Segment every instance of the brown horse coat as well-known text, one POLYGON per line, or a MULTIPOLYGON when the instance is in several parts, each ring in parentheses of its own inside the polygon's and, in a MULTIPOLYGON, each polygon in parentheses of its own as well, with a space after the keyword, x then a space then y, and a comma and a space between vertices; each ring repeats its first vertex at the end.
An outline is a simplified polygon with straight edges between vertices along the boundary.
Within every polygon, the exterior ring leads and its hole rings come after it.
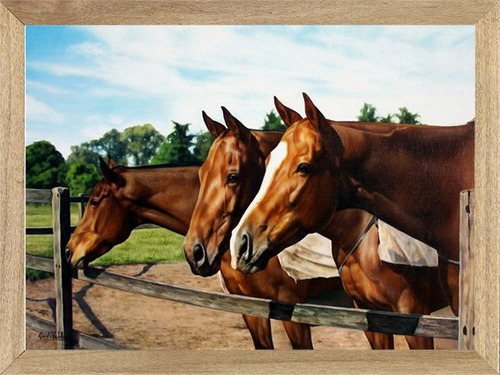
MULTIPOLYGON (((186 235, 199 188, 198 166, 180 167, 169 167, 159 166, 128 168, 116 166, 112 160, 109 166, 101 160, 101 169, 104 176, 94 189, 83 217, 72 236, 67 246, 67 254, 73 267, 82 267, 112 249, 112 247, 126 240, 134 228, 143 223, 153 223, 181 234, 186 235)), ((306 302, 309 298, 326 290, 342 290, 339 278, 302 280, 296 283, 281 267, 276 258, 267 270, 261 274, 252 276, 243 274, 230 268, 230 255, 226 251, 219 266, 226 286, 230 293, 290 302, 306 302)), ((270 319, 242 315, 251 334, 255 349, 273 349, 273 344, 270 319)), ((293 348, 312 348, 310 329, 308 325, 291 322, 283 322, 286 333, 293 348)))
POLYGON ((440 257, 441 282, 454 312, 458 313, 458 266, 452 262, 458 260, 459 222, 459 192, 473 187, 474 133, 473 124, 453 127, 419 126, 389 124, 351 123, 328 122, 308 97, 304 94, 307 118, 295 122, 283 135, 282 156, 268 184, 259 191, 259 200, 244 215, 244 219, 233 232, 231 250, 239 269, 248 272, 262 267, 266 260, 306 233, 325 230, 335 219, 335 212, 347 208, 361 208, 375 215, 391 225, 437 249, 440 257))
MULTIPOLYGON (((204 164, 200 169, 201 188, 184 246, 187 254, 192 256, 192 263, 200 262, 196 266, 203 269, 206 263, 215 258, 219 249, 224 249, 231 230, 235 227, 242 214, 254 197, 264 174, 264 160, 271 150, 282 139, 275 134, 249 130, 225 110, 225 119, 230 131, 222 131, 213 135, 217 137, 204 164), (205 255, 197 257, 193 255, 196 245, 205 255)), ((418 270, 414 267, 393 265, 380 261, 378 254, 378 237, 377 228, 373 227, 362 242, 358 250, 347 261, 341 275, 343 284, 347 293, 359 307, 403 312, 428 313, 446 305, 438 283, 437 269, 427 268, 418 270)), ((362 210, 346 210, 337 214, 327 231, 321 232, 333 241, 333 256, 337 265, 343 264, 348 252, 353 248, 372 216, 362 210)), ((375 334, 367 332, 372 348, 393 348, 392 335, 375 334)), ((408 337, 408 342, 411 348, 432 348, 432 339, 408 337)), ((262 221, 255 231, 264 233, 271 222, 262 221)), ((277 219, 277 226, 288 224, 286 216, 282 216, 277 219)), ((286 247, 300 240, 302 237, 288 238, 286 247)), ((279 194, 281 186, 275 185, 273 193, 279 194)), ((269 256, 265 262, 274 262, 277 258, 269 256)), ((279 198, 271 204, 279 206, 279 198)), ((297 119, 298 114, 289 116, 297 119)), ((315 194, 323 195, 324 191, 315 194)))

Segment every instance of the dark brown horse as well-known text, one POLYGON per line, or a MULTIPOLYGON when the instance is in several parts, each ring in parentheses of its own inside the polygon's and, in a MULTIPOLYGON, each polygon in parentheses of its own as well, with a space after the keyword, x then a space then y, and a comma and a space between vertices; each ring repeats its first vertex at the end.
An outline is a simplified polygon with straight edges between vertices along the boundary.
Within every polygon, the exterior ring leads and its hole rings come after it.
MULTIPOLYGON (((101 159, 101 169, 104 176, 94 189, 82 219, 68 243, 66 252, 69 261, 73 267, 83 267, 128 238, 133 229, 142 223, 153 223, 181 234, 186 234, 199 189, 198 166, 180 167, 144 167, 128 168, 117 166, 111 160, 109 166, 101 159)), ((297 283, 283 270, 277 260, 272 261, 266 271, 258 275, 245 275, 231 268, 228 250, 222 257, 221 272, 226 286, 230 293, 291 302, 306 302, 311 296, 326 290, 342 290, 339 278, 303 280, 297 283)), ((259 349, 272 349, 273 345, 270 319, 242 315, 252 336, 255 347, 259 349)), ((312 348, 310 329, 308 325, 284 321, 283 325, 293 348, 312 348)))
POLYGON ((265 267, 266 261, 286 247, 310 232, 328 233, 336 216, 334 212, 347 208, 361 208, 375 215, 389 224, 437 249, 439 254, 440 280, 453 311, 458 314, 459 204, 459 191, 473 187, 474 133, 473 123, 452 127, 360 123, 356 125, 338 123, 330 124, 304 93, 307 119, 297 121, 286 131, 280 144, 271 155, 265 178, 257 196, 233 233, 231 250, 239 269, 248 273, 265 267))
MULTIPOLYGON (((213 271, 217 267, 213 266, 222 249, 226 249, 231 230, 236 226, 246 208, 255 196, 264 174, 266 157, 281 139, 282 133, 256 131, 250 130, 223 108, 225 121, 230 130, 212 134, 217 137, 199 174, 201 183, 198 199, 184 244, 186 255, 196 267, 213 271)), ((347 259, 347 255, 360 238, 373 216, 361 210, 346 210, 337 214, 326 234, 332 240, 334 260, 338 266, 345 262, 341 275, 342 281, 347 294, 355 301, 355 305, 363 308, 378 309, 408 313, 428 314, 446 305, 446 301, 440 290, 436 268, 397 265, 381 262, 378 253, 378 232, 375 226, 370 229, 354 254, 347 259)), ((372 348, 393 348, 393 336, 366 332, 372 348)), ((406 337, 410 348, 433 348, 433 342, 431 338, 413 337, 406 337)), ((287 115, 295 121, 300 115, 283 106, 277 101, 277 109, 288 124, 287 115)), ((212 132, 217 129, 206 118, 207 126, 212 132)), ((263 223, 259 231, 265 231, 266 223, 263 223)), ((269 260, 275 262, 275 256, 269 260)))

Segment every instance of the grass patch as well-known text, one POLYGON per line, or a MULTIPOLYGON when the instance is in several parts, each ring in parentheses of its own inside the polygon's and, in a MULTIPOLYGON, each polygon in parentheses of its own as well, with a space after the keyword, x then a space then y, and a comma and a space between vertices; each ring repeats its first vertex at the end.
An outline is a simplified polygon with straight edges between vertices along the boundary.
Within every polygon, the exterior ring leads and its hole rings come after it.
POLYGON ((130 237, 123 243, 115 247, 109 252, 96 260, 92 264, 104 265, 123 264, 128 264, 165 262, 184 261, 185 259, 182 247, 184 237, 175 233, 162 228, 154 229, 143 229, 133 231, 130 237))
MULTIPOLYGON (((109 252, 92 263, 94 265, 107 265, 152 263, 163 262, 176 262, 185 260, 184 254, 182 250, 182 245, 184 237, 175 233, 162 228, 157 228, 153 229, 143 229, 133 231, 130 237, 123 243, 115 247, 109 252)), ((26 209, 26 227, 52 227, 52 221, 51 204, 34 204, 28 203, 26 209)), ((26 239, 26 250, 28 254, 49 257, 53 256, 53 235, 29 235, 26 239)), ((71 204, 71 225, 77 225, 78 219, 78 204, 71 204)))
MULTIPOLYGON (((50 203, 28 203, 26 206, 26 227, 52 227, 52 209, 50 203)), ((70 203, 71 221, 71 225, 77 225, 79 218, 79 203, 70 203)))
POLYGON ((53 235, 27 235, 26 238, 26 250, 27 254, 29 254, 46 257, 53 257, 53 235))

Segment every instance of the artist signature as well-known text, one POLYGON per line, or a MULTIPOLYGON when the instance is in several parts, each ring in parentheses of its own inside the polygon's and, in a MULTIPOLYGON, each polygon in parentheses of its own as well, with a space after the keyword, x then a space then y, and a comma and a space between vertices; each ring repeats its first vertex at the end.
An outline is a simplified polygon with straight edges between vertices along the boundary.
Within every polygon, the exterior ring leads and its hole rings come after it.
POLYGON ((39 339, 42 340, 64 340, 65 336, 63 332, 52 331, 50 332, 40 332, 38 336, 39 339))

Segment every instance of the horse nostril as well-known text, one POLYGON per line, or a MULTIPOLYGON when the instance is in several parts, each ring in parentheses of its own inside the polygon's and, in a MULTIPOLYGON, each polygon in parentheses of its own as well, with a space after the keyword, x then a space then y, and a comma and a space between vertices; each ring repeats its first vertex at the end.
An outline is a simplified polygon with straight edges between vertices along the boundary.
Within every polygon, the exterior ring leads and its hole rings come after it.
POLYGON ((259 226, 260 232, 262 233, 266 232, 268 228, 268 224, 266 223, 267 224, 263 224, 259 226))
POLYGON ((68 263, 70 263, 71 259, 72 256, 71 251, 69 247, 68 246, 65 250, 65 256, 68 263))
POLYGON ((250 244, 250 238, 248 234, 244 233, 242 236, 241 243, 239 251, 239 258, 243 257, 244 261, 248 262, 251 259, 252 255, 252 250, 250 244))
POLYGON ((200 244, 196 244, 193 249, 193 255, 194 259, 197 263, 204 259, 205 253, 203 246, 200 244))

